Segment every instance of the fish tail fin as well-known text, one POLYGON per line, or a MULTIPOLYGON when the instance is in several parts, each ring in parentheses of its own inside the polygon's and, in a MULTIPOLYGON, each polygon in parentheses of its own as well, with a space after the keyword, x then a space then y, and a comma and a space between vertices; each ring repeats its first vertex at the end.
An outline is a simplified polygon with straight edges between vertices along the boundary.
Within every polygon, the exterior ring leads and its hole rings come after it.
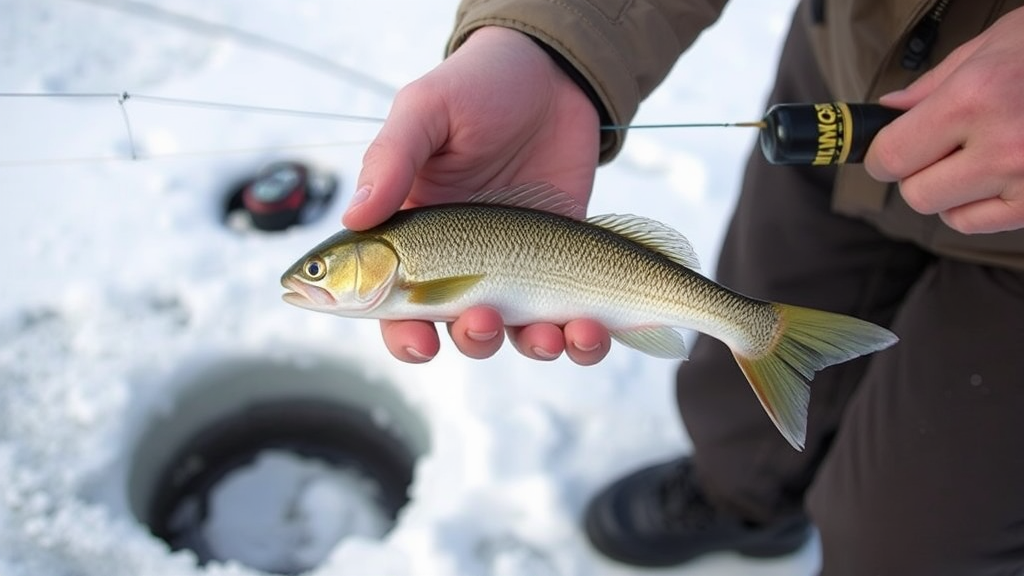
POLYGON ((803 450, 806 435, 807 413, 810 396, 809 382, 817 371, 888 347, 899 341, 895 334, 872 323, 845 315, 783 304, 773 304, 780 318, 775 338, 767 351, 755 356, 748 356, 734 350, 735 358, 769 416, 789 443, 798 450, 803 450))

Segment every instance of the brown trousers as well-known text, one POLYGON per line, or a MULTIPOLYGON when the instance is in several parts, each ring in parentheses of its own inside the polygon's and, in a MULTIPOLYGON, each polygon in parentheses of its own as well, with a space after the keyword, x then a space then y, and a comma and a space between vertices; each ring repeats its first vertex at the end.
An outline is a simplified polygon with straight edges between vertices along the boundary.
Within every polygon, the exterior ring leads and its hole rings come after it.
MULTIPOLYGON (((813 380, 806 451, 798 453, 786 443, 765 414, 724 344, 700 336, 689 361, 682 364, 677 377, 678 408, 695 447, 694 457, 701 484, 713 500, 758 522, 805 509, 820 532, 824 575, 949 575, 1024 574, 1024 272, 993 268, 935 256, 914 245, 893 240, 868 223, 835 214, 830 210, 831 168, 770 166, 756 150, 749 161, 741 194, 721 254, 716 277, 722 283, 749 296, 847 313, 891 328, 902 340, 889 350, 824 370, 813 380)), ((772 102, 819 102, 832 100, 819 75, 798 13, 782 56, 772 102)))

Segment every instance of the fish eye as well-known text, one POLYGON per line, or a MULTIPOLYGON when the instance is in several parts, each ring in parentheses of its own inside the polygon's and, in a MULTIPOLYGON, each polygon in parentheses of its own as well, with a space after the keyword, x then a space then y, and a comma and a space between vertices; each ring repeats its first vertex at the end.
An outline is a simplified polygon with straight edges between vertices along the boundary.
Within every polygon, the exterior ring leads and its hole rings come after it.
POLYGON ((307 261, 304 266, 304 272, 311 280, 318 280, 322 278, 326 275, 327 267, 323 260, 315 257, 308 260, 307 261))

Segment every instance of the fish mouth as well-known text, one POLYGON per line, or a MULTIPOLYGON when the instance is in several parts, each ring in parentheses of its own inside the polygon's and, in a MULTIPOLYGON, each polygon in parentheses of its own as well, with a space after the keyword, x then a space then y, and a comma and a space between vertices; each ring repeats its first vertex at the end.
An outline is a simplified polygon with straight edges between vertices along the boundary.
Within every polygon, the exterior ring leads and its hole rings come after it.
POLYGON ((331 308, 336 305, 336 300, 330 292, 322 288, 304 282, 294 277, 290 276, 282 279, 282 286, 289 291, 281 295, 284 301, 290 304, 305 308, 317 310, 331 308))

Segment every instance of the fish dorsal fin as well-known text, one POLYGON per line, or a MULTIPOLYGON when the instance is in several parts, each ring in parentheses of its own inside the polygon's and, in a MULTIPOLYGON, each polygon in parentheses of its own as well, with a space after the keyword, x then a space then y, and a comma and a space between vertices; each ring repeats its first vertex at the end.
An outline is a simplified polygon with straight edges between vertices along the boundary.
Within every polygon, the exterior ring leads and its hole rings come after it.
POLYGON ((541 210, 579 219, 585 215, 585 207, 581 205, 567 193, 552 184, 544 182, 531 182, 531 183, 515 185, 479 192, 470 197, 468 201, 472 203, 480 203, 541 210))
POLYGON ((681 233, 662 223, 652 219, 634 215, 604 214, 587 218, 586 222, 624 236, 640 244, 665 256, 671 260, 699 273, 700 269, 699 260, 690 242, 681 233))

